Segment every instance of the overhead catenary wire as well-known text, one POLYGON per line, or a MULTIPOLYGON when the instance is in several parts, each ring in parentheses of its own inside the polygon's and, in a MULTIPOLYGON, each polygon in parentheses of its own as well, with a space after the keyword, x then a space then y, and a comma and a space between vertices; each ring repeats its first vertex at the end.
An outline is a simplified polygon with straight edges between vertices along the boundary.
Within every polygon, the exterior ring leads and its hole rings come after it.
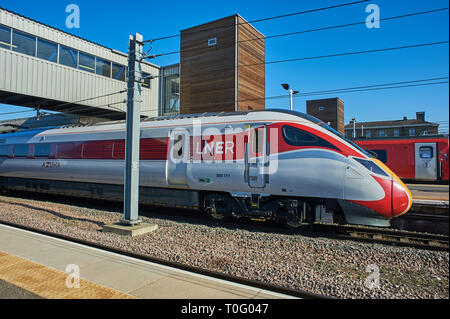
MULTIPOLYGON (((260 62, 248 64, 240 64, 236 66, 230 67, 224 67, 213 69, 208 70, 208 72, 222 71, 224 70, 237 69, 245 67, 249 67, 261 65, 269 65, 283 63, 305 61, 310 60, 330 58, 346 56, 365 54, 372 53, 385 52, 424 47, 447 44, 449 43, 448 39, 443 41, 432 42, 426 43, 421 43, 401 46, 376 49, 365 50, 359 51, 354 51, 338 53, 324 55, 305 57, 294 58, 281 60, 270 61, 260 62)), ((160 75, 158 76, 154 76, 154 78, 158 78, 162 76, 160 75)))
POLYGON ((321 59, 338 57, 356 55, 372 53, 384 52, 401 50, 414 48, 425 47, 447 44, 450 42, 446 39, 445 41, 441 41, 425 43, 420 43, 416 44, 406 45, 395 47, 391 47, 367 50, 346 52, 315 56, 294 58, 281 60, 270 61, 264 62, 260 62, 248 64, 242 64, 232 67, 227 67, 208 70, 211 71, 209 72, 226 70, 232 69, 236 69, 261 65, 268 65, 284 63, 293 62, 321 59))
MULTIPOLYGON (((363 21, 337 25, 323 27, 311 29, 304 30, 272 35, 236 41, 236 44, 248 42, 253 41, 258 41, 276 38, 290 36, 299 35, 314 32, 343 28, 360 25, 366 24, 366 20, 363 21)), ((446 7, 424 11, 407 13, 401 15, 383 18, 377 19, 373 22, 386 21, 392 21, 392 20, 404 18, 446 11, 450 8, 446 7)), ((177 54, 181 53, 181 51, 174 51, 165 53, 155 54, 153 57, 155 58, 164 56, 177 54)), ((187 49, 182 52, 195 51, 195 49, 187 49)))
MULTIPOLYGON (((443 77, 436 77, 424 79, 420 79, 405 81, 389 82, 363 86, 358 86, 334 89, 330 89, 324 90, 307 92, 296 95, 293 97, 324 95, 340 93, 351 93, 373 91, 388 89, 393 89, 431 85, 435 85, 448 83, 448 81, 440 81, 450 78, 447 76, 443 77), (427 83, 420 83, 422 82, 429 82, 427 83)), ((238 100, 238 103, 247 102, 258 100, 267 100, 285 99, 289 97, 285 95, 281 95, 279 96, 272 96, 261 98, 238 100)), ((215 105, 225 104, 236 102, 233 100, 228 101, 213 102, 201 104, 198 106, 215 105)), ((106 114, 117 115, 117 112, 113 113, 108 113, 108 110, 95 110, 91 112, 105 113, 101 115, 106 117, 106 114)), ((124 103, 127 101, 121 101, 116 103, 106 104, 98 107, 124 103)), ((156 111, 159 109, 156 108, 150 111, 156 111)), ((61 115, 65 113, 57 113, 61 115)), ((57 123, 59 120, 55 120, 57 123)))
MULTIPOLYGON (((373 91, 385 89, 402 88, 418 86, 433 85, 443 84, 448 83, 448 81, 429 82, 433 81, 448 79, 450 77, 439 77, 407 81, 395 82, 383 83, 371 85, 342 88, 307 92, 301 93, 294 95, 295 98, 306 96, 325 95, 329 94, 344 93, 360 92, 369 91, 373 91), (428 82, 430 83, 418 83, 420 82, 428 82)), ((287 95, 278 95, 276 96, 272 96, 257 98, 238 100, 237 103, 249 102, 253 101, 264 100, 288 99, 290 97, 287 95)), ((236 101, 231 99, 227 101, 218 101, 200 104, 196 104, 197 107, 202 106, 217 105, 235 103, 236 101)))
MULTIPOLYGON (((200 30, 196 30, 189 32, 184 33, 187 34, 192 34, 200 32, 211 31, 211 30, 228 28, 232 27, 233 28, 237 25, 249 24, 278 19, 290 17, 305 14, 322 11, 339 8, 368 2, 372 0, 361 0, 359 1, 350 2, 331 6, 329 6, 301 11, 293 12, 286 14, 257 19, 238 23, 231 26, 219 26, 200 30)), ((145 41, 143 42, 152 42, 167 39, 178 37, 181 35, 179 34, 175 34, 173 35, 165 36, 145 41)))

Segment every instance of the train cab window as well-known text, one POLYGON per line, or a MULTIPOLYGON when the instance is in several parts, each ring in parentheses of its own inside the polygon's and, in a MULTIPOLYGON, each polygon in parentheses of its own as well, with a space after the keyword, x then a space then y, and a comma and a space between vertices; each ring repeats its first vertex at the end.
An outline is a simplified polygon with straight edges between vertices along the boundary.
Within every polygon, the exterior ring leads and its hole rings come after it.
POLYGON ((387 162, 387 151, 385 150, 370 150, 373 152, 378 156, 376 158, 382 162, 385 163, 387 162))
POLYGON ((295 146, 299 146, 310 145, 316 143, 319 139, 315 136, 299 129, 291 126, 283 126, 282 130, 283 136, 286 142, 291 145, 295 146))
POLYGON ((373 173, 385 176, 389 176, 388 174, 375 163, 371 160, 368 160, 354 157, 354 161, 355 160, 358 162, 373 173))
POLYGON ((9 145, 0 145, 0 158, 4 158, 9 156, 9 145))
POLYGON ((419 148, 419 153, 421 158, 433 158, 433 148, 429 146, 423 146, 419 148))
POLYGON ((28 155, 28 144, 19 144, 14 146, 14 154, 13 152, 14 157, 27 157, 28 155))
POLYGON ((50 155, 50 151, 51 147, 50 144, 36 144, 34 150, 34 157, 43 158, 48 158, 50 155))

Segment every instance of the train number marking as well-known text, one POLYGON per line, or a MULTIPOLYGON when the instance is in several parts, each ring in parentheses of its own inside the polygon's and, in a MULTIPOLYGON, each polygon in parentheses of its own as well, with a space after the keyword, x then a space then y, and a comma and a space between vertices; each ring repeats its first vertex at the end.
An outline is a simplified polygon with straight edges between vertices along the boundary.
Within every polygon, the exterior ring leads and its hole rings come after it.
POLYGON ((42 168, 46 168, 55 169, 60 168, 60 163, 58 162, 43 162, 42 167, 42 168))

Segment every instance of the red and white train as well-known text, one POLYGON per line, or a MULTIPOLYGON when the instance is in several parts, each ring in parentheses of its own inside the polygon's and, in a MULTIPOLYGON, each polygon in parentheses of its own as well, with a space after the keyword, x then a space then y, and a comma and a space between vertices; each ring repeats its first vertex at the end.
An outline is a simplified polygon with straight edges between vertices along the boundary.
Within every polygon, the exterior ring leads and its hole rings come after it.
POLYGON ((370 151, 376 153, 378 159, 384 163, 402 179, 406 181, 422 181, 449 182, 449 139, 448 135, 441 135, 439 136, 403 137, 395 138, 385 138, 365 140, 355 140, 355 143, 370 151))
MULTIPOLYGON (((261 220, 271 219, 284 222, 293 227, 321 218, 324 211, 331 212, 335 220, 352 224, 388 226, 391 218, 404 214, 411 208, 412 198, 409 190, 393 172, 377 159, 318 119, 298 112, 269 110, 263 111, 207 114, 149 119, 141 123, 140 165, 140 199, 142 203, 200 210, 217 219, 228 217, 248 217, 261 220)), ((125 139, 125 123, 106 123, 89 127, 65 127, 23 131, 0 135, 0 186, 7 190, 22 190, 117 200, 123 199, 125 139)))

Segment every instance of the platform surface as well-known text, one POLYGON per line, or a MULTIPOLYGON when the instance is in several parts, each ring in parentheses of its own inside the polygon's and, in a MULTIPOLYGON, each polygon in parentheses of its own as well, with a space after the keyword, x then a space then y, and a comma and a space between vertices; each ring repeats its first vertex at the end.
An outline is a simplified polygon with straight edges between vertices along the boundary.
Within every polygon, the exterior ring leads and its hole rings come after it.
MULTIPOLYGON (((265 290, 188 272, 174 268, 132 258, 90 247, 6 226, 0 224, 0 254, 16 264, 31 263, 27 267, 35 268, 44 267, 44 271, 48 274, 46 278, 41 278, 42 282, 60 280, 61 274, 66 278, 69 274, 65 273, 67 265, 75 265, 79 267, 81 280, 92 284, 98 291, 103 290, 117 297, 173 299, 269 299, 292 298, 289 296, 265 290)), ((12 271, 15 267, 9 267, 9 273, 2 269, 0 263, 0 278, 15 286, 23 287, 24 276, 20 276, 12 271)), ((68 291, 60 288, 55 294, 37 293, 37 295, 47 298, 72 298, 68 291)), ((83 294, 80 290, 75 297, 84 298, 83 294)), ((21 271, 17 268, 16 272, 21 271)))
POLYGON ((413 199, 428 200, 445 201, 449 201, 449 185, 444 185, 422 184, 407 184, 407 186, 411 192, 413 199))

